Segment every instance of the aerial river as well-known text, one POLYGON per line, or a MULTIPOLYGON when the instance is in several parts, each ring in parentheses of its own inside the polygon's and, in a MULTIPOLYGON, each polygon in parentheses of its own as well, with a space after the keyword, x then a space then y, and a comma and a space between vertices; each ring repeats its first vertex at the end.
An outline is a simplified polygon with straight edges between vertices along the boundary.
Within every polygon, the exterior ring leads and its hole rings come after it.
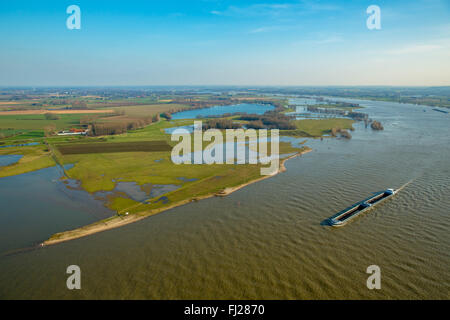
MULTIPOLYGON (((341 99, 363 105, 363 112, 384 125, 385 131, 374 131, 360 123, 355 124, 351 140, 331 138, 309 139, 306 144, 314 151, 286 162, 287 171, 276 176, 248 186, 224 198, 211 198, 179 207, 120 228, 54 246, 17 252, 0 256, 0 298, 68 299, 72 298, 137 299, 303 299, 449 299, 450 286, 450 115, 434 111, 429 107, 394 103, 341 99), (342 228, 335 229, 320 224, 324 219, 375 192, 392 187, 402 189, 397 195, 342 228), (82 269, 82 290, 69 291, 66 287, 66 267, 77 264, 82 269), (366 268, 375 264, 381 268, 381 290, 368 290, 366 268)), ((4 245, 18 242, 21 235, 52 227, 36 219, 57 200, 25 194, 20 197, 4 196, 4 192, 13 193, 7 187, 21 187, 20 181, 0 179, 0 205, 2 224, 4 245), (20 221, 28 221, 26 225, 13 222, 16 210, 21 213, 20 221), (39 199, 47 201, 48 206, 38 203, 39 199)), ((78 224, 110 214, 100 207, 93 206, 93 213, 85 213, 71 223, 78 224)), ((50 170, 49 177, 56 180, 57 175, 50 170)), ((60 192, 47 186, 46 192, 60 192)), ((21 181, 25 191, 27 181, 21 181)), ((62 208, 58 214, 68 214, 62 208)), ((66 210, 77 210, 73 205, 66 210)), ((305 139, 290 139, 299 142, 305 139)))

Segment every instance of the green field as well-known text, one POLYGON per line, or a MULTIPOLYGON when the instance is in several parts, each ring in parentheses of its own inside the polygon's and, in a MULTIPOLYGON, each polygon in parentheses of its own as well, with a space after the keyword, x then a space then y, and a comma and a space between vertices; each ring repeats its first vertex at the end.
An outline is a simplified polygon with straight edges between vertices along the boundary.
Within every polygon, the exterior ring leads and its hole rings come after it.
POLYGON ((5 129, 16 129, 39 130, 43 130, 47 126, 54 125, 58 131, 60 130, 72 127, 79 126, 80 122, 80 118, 84 116, 83 114, 60 114, 58 120, 47 120, 44 115, 0 115, 0 128, 5 129))
POLYGON ((1 140, 6 144, 10 144, 11 141, 16 141, 39 140, 44 137, 44 130, 27 130, 21 129, 23 130, 11 130, 15 133, 1 140))
POLYGON ((321 137, 330 134, 333 128, 338 129, 352 129, 352 126, 355 121, 350 119, 338 118, 331 119, 322 119, 318 120, 314 119, 298 120, 294 120, 297 128, 296 130, 284 130, 280 131, 280 134, 303 137, 321 137))

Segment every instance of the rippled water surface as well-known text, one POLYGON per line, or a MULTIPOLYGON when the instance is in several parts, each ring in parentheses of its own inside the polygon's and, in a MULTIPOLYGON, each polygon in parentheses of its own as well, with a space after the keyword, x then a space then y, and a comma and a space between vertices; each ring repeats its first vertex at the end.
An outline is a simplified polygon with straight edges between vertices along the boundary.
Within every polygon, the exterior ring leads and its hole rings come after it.
MULTIPOLYGON (((111 216, 115 213, 104 207, 103 203, 94 199, 88 192, 73 188, 69 180, 60 181, 63 172, 61 168, 57 166, 11 177, 0 178, 0 264, 4 255, 14 252, 26 250, 40 243, 55 233, 82 226, 111 216)), ((1 266, 0 271, 4 271, 1 266)))
POLYGON ((309 140, 306 144, 313 148, 313 152, 286 162, 287 172, 251 185, 224 198, 211 198, 177 208, 124 227, 47 248, 0 257, 0 298, 104 298, 183 299, 239 298, 258 299, 343 299, 450 298, 450 218, 450 116, 433 111, 428 107, 382 102, 355 101, 362 103, 370 117, 383 123, 385 130, 379 133, 365 128, 363 123, 356 124, 352 140, 335 139, 309 140), (397 188, 404 187, 396 196, 343 228, 335 229, 319 225, 324 219, 373 193, 389 187, 397 188), (82 271, 82 291, 72 292, 65 288, 67 265, 78 264, 82 271), (371 291, 366 288, 367 267, 374 264, 381 267, 383 289, 371 291))

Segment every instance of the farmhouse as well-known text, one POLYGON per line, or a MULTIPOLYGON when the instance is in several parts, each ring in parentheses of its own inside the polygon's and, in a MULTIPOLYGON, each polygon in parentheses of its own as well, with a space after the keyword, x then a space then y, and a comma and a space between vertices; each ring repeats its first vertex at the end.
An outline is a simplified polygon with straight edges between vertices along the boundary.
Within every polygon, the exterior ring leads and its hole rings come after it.
POLYGON ((62 131, 58 132, 57 136, 62 136, 79 135, 85 135, 87 134, 89 130, 87 129, 77 129, 73 128, 68 131, 62 131))

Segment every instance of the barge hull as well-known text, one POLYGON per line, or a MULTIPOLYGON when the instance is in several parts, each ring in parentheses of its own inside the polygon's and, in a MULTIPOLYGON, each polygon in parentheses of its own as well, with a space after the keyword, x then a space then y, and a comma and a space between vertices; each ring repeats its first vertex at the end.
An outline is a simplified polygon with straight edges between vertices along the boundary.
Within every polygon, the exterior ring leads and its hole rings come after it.
POLYGON ((374 207, 374 206, 379 204, 390 198, 397 193, 392 189, 388 189, 383 191, 361 202, 356 203, 348 209, 333 216, 328 219, 331 226, 336 227, 340 227, 346 225, 350 221, 356 217, 368 211, 374 207))

